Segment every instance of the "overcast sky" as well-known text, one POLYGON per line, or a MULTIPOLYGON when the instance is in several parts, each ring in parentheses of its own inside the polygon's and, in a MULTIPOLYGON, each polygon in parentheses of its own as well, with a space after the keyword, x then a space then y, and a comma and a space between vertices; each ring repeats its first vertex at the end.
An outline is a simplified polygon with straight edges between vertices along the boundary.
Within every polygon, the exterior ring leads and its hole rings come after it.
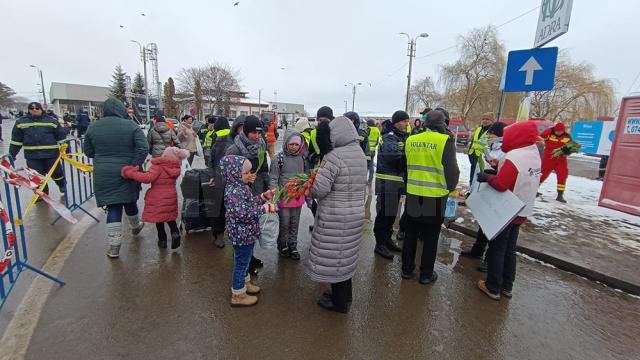
MULTIPOLYGON (((163 82, 184 67, 220 61, 240 71, 242 89, 256 99, 261 88, 264 99, 273 100, 277 90, 277 101, 300 103, 313 115, 320 105, 331 105, 336 113, 344 111, 346 99, 351 109, 351 88, 343 86, 348 82, 363 82, 356 96, 356 111, 390 113, 403 107, 407 75, 406 37, 397 33, 404 32, 415 35, 426 31, 428 38, 418 40, 417 58, 414 62, 413 79, 430 76, 437 80, 439 67, 458 58, 455 48, 427 57, 420 57, 455 45, 456 37, 472 28, 491 24, 500 25, 540 5, 540 0, 439 1, 291 0, 240 0, 238 7, 233 5, 236 0, 183 0, 177 1, 125 0, 97 1, 89 0, 1 0, 0 5, 0 80, 15 89, 20 95, 36 100, 39 78, 30 63, 43 68, 47 95, 51 81, 108 86, 114 67, 120 63, 129 75, 142 70, 138 47, 130 39, 158 43, 160 77, 163 82)), ((615 1, 575 0, 569 32, 548 45, 568 51, 574 61, 592 63, 598 77, 612 79, 619 97, 624 95, 640 70, 640 48, 637 44, 640 0, 615 1)), ((531 48, 539 11, 534 11, 498 29, 508 50, 531 48)))

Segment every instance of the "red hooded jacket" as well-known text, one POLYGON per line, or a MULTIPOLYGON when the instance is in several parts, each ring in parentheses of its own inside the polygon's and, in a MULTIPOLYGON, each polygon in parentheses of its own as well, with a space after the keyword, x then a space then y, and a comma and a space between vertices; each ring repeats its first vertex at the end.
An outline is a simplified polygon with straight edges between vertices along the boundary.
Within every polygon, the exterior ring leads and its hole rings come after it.
POLYGON ((178 203, 176 185, 176 180, 180 176, 181 168, 181 161, 172 157, 163 156, 151 159, 151 168, 145 173, 139 171, 137 166, 127 166, 122 169, 122 176, 143 183, 151 184, 151 188, 146 191, 145 198, 145 204, 142 218, 143 222, 156 223, 172 221, 176 221, 178 217, 178 203))
MULTIPOLYGON (((509 151, 530 146, 535 144, 538 137, 538 132, 536 123, 532 121, 526 121, 513 124, 504 128, 502 151, 508 153, 509 151)), ((486 175, 488 184, 499 191, 514 190, 518 174, 518 168, 509 160, 504 160, 503 164, 499 167, 498 175, 486 175)), ((524 222, 527 218, 518 216, 511 223, 520 224, 524 222)))

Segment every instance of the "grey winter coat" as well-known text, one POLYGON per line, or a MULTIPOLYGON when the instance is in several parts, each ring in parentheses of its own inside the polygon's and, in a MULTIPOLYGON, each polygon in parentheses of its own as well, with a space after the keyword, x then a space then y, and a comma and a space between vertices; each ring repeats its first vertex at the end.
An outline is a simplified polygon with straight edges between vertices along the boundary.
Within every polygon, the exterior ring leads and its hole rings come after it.
POLYGON ((172 146, 180 147, 180 142, 175 132, 169 126, 166 122, 162 122, 158 121, 154 127, 150 129, 147 135, 148 145, 149 143, 149 153, 153 158, 160 157, 166 148, 172 146))
POLYGON ((292 136, 299 136, 303 145, 304 143, 304 138, 299 132, 291 130, 287 130, 283 143, 283 151, 277 154, 271 164, 270 171, 270 188, 274 189, 279 186, 282 187, 285 183, 298 174, 306 172, 306 162, 303 156, 305 148, 304 150, 304 144, 295 155, 288 152, 287 145, 292 136))
POLYGON ((311 196, 319 201, 310 248, 310 275, 313 280, 322 282, 335 283, 347 280, 353 277, 357 266, 359 247, 362 237, 362 232, 365 219, 365 190, 367 183, 367 162, 358 140, 358 133, 350 120, 343 116, 335 119, 329 124, 331 131, 331 141, 334 149, 324 156, 311 191, 311 196))

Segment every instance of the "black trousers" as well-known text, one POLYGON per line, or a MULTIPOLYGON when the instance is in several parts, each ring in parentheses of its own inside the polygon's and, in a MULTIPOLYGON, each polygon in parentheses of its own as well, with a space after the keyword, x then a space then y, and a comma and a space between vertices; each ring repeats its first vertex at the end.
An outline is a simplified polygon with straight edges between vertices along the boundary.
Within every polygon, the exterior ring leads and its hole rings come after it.
MULTIPOLYGON (((158 235, 159 240, 167 240, 167 235, 165 231, 165 227, 164 224, 166 223, 156 223, 156 227, 158 235)), ((171 233, 178 233, 180 232, 176 223, 176 221, 170 221, 165 224, 168 224, 171 233)))
POLYGON ((479 228, 476 239, 473 246, 471 250, 472 254, 479 257, 484 255, 486 249, 489 242, 488 239, 484 233, 481 228, 479 228))
MULTIPOLYGON (((44 176, 48 173, 54 164, 57 158, 47 158, 45 159, 26 159, 26 163, 28 167, 36 171, 44 176)), ((52 174, 52 178, 58 186, 62 192, 66 191, 65 190, 64 173, 60 163, 59 162, 52 174)), ((48 188, 49 187, 45 186, 44 191, 46 193, 48 193, 48 188)))
MULTIPOLYGON (((374 221, 374 227, 373 229, 377 245, 381 244, 385 244, 391 241, 391 237, 393 232, 393 226, 395 222, 398 210, 401 195, 397 192, 382 192, 376 196, 376 217, 374 221)), ((401 231, 403 228, 401 220, 401 231)))
POLYGON ((517 258, 516 257, 516 245, 519 234, 519 230, 520 224, 509 224, 500 234, 489 243, 489 249, 486 257, 488 265, 488 270, 486 284, 487 287, 492 293, 497 294, 503 289, 508 291, 512 291, 513 283, 515 279, 517 258))
POLYGON ((332 303, 339 309, 346 310, 348 305, 348 300, 352 298, 352 279, 348 279, 348 280, 336 283, 331 283, 332 303))
POLYGON ((438 241, 442 224, 444 219, 437 223, 426 223, 417 221, 409 215, 407 218, 406 231, 402 249, 402 271, 407 274, 413 273, 415 266, 415 261, 418 237, 423 243, 423 247, 421 257, 420 272, 422 275, 429 276, 433 273, 437 252, 438 241))
POLYGON ((473 178, 475 173, 475 169, 477 165, 478 160, 478 156, 474 155, 468 155, 470 163, 470 176, 469 185, 471 185, 473 181, 473 178))

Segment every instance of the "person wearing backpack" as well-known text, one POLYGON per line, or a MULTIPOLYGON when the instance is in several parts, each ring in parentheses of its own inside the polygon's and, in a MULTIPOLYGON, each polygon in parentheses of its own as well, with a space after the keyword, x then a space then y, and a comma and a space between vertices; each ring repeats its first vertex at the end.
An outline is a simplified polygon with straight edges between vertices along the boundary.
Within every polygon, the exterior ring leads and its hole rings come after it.
MULTIPOLYGON (((278 187, 282 187, 291 179, 298 174, 306 172, 307 168, 303 154, 305 153, 305 143, 301 134, 296 131, 287 131, 283 144, 283 150, 275 155, 275 158, 270 170, 270 188, 275 189, 278 187)), ((300 219, 301 209, 305 201, 304 196, 297 199, 292 199, 288 201, 280 200, 278 204, 279 211, 278 212, 280 221, 278 241, 278 250, 281 257, 289 257, 294 260, 300 260, 300 255, 297 249, 297 238, 300 219)))

